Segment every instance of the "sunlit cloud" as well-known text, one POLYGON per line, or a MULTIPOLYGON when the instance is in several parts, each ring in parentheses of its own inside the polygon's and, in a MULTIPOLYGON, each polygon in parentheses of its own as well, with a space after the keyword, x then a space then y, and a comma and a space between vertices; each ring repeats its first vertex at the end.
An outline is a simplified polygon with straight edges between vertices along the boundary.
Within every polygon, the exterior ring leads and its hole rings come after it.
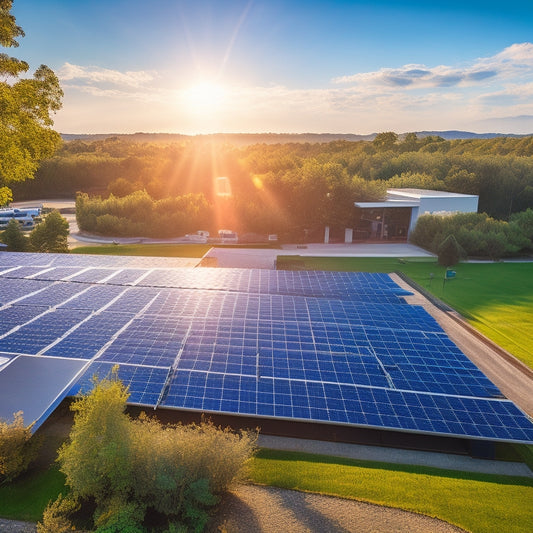
POLYGON ((465 66, 445 66, 429 67, 412 63, 397 69, 383 69, 335 79, 331 85, 320 88, 296 88, 278 84, 263 86, 232 82, 220 76, 187 82, 188 77, 153 71, 122 72, 100 67, 65 64, 59 74, 69 105, 80 107, 71 115, 77 117, 74 127, 67 122, 67 113, 60 112, 57 117, 63 131, 79 130, 81 117, 86 117, 87 123, 94 124, 98 115, 102 121, 101 131, 114 130, 113 123, 125 124, 136 131, 170 131, 188 133, 275 131, 284 132, 320 132, 324 131, 370 133, 378 131, 412 131, 424 129, 468 129, 473 123, 503 110, 515 116, 533 113, 533 43, 523 43, 510 46, 494 56, 478 59, 465 66))

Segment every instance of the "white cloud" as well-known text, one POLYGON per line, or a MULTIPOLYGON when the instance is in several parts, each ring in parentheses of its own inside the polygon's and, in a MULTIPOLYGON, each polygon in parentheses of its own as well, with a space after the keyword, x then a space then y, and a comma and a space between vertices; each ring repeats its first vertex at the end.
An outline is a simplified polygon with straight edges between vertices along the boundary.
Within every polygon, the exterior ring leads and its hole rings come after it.
POLYGON ((97 84, 104 83, 134 88, 139 87, 155 79, 154 75, 146 71, 128 71, 124 72, 93 66, 84 66, 74 65, 67 62, 60 69, 58 74, 61 81, 82 80, 97 84))
POLYGON ((433 67, 417 64, 408 64, 398 68, 383 68, 377 71, 361 73, 338 77, 332 80, 335 84, 354 84, 358 86, 379 86, 411 89, 449 87, 458 86, 462 87, 479 85, 495 79, 502 79, 525 75, 533 77, 533 43, 521 43, 512 45, 492 57, 478 59, 468 66, 451 66, 441 65, 433 67))

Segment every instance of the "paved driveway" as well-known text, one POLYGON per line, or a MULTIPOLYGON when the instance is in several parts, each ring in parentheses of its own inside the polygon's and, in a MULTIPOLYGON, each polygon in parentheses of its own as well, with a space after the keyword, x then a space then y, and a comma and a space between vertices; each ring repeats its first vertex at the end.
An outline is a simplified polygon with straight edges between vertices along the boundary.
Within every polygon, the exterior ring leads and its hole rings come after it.
POLYGON ((409 244, 309 244, 302 247, 295 245, 283 245, 281 249, 222 248, 211 248, 205 257, 216 259, 217 266, 225 268, 255 268, 274 269, 276 257, 282 255, 316 256, 327 257, 434 257, 434 255, 416 246, 409 244))

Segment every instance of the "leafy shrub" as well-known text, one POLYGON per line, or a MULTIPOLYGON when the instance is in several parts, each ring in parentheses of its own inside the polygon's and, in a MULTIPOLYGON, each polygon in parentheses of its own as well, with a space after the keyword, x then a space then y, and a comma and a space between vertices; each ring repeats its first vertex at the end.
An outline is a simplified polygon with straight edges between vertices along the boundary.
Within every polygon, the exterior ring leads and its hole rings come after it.
POLYGON ((146 529, 141 525, 144 517, 144 510, 140 508, 134 503, 125 503, 119 499, 115 499, 108 504, 106 509, 103 513, 99 515, 95 521, 97 528, 97 533, 145 533, 146 529))
POLYGON ((37 457, 41 443, 41 439, 32 435, 30 426, 24 426, 23 413, 20 411, 15 413, 13 421, 9 423, 0 419, 0 482, 8 482, 14 479, 27 470, 32 461, 37 457))
POLYGON ((510 223, 492 218, 483 213, 459 213, 447 216, 437 215, 424 215, 419 218, 411 236, 411 242, 438 254, 442 242, 450 235, 455 235, 457 242, 467 256, 487 256, 493 259, 498 259, 504 256, 508 256, 527 251, 533 246, 529 233, 533 231, 533 210, 530 215, 526 212, 515 215, 510 223))
MULTIPOLYGON (((525 237, 532 241, 533 241, 533 209, 529 208, 523 212, 512 214, 510 221, 512 225, 516 225, 521 231, 525 237)), ((531 242, 530 245, 531 249, 531 242)))
POLYGON ((74 529, 73 525, 69 518, 69 516, 80 508, 80 505, 76 499, 69 496, 65 497, 60 493, 58 497, 54 502, 49 502, 43 513, 42 521, 37 524, 37 533, 71 533, 74 529))
POLYGON ((96 504, 95 523, 101 532, 129 531, 137 533, 142 530, 141 525, 148 508, 166 516, 175 527, 184 526, 189 530, 202 531, 209 518, 208 510, 219 501, 219 497, 244 471, 244 467, 254 452, 257 435, 254 431, 235 433, 227 429, 216 428, 211 422, 188 425, 165 425, 144 415, 133 420, 125 412, 128 392, 114 374, 111 379, 96 382, 92 392, 76 401, 71 407, 75 412, 74 421, 69 440, 59 450, 60 469, 66 476, 66 481, 75 496, 94 500, 96 504))
POLYGON ((91 198, 86 194, 78 194, 76 201, 76 214, 78 225, 81 230, 111 236, 175 237, 201 228, 210 227, 210 207, 205 198, 202 194, 192 194, 159 200, 153 200, 146 191, 142 190, 122 197, 116 197, 112 195, 105 199, 98 197, 91 198))

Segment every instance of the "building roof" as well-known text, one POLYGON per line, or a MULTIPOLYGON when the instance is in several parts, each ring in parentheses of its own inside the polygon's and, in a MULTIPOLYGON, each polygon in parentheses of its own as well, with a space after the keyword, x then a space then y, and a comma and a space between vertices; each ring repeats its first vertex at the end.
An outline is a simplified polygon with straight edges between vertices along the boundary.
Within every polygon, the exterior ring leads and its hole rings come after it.
POLYGON ((361 208, 376 208, 411 207, 419 207, 422 199, 433 198, 477 198, 477 195, 470 195, 445 191, 439 191, 423 189, 409 188, 387 189, 387 195, 385 200, 376 202, 355 202, 354 205, 361 208))
POLYGON ((446 191, 441 191, 424 189, 408 188, 393 188, 387 190, 387 198, 399 196, 415 199, 430 198, 448 198, 467 197, 474 198, 478 195, 465 194, 446 191))

